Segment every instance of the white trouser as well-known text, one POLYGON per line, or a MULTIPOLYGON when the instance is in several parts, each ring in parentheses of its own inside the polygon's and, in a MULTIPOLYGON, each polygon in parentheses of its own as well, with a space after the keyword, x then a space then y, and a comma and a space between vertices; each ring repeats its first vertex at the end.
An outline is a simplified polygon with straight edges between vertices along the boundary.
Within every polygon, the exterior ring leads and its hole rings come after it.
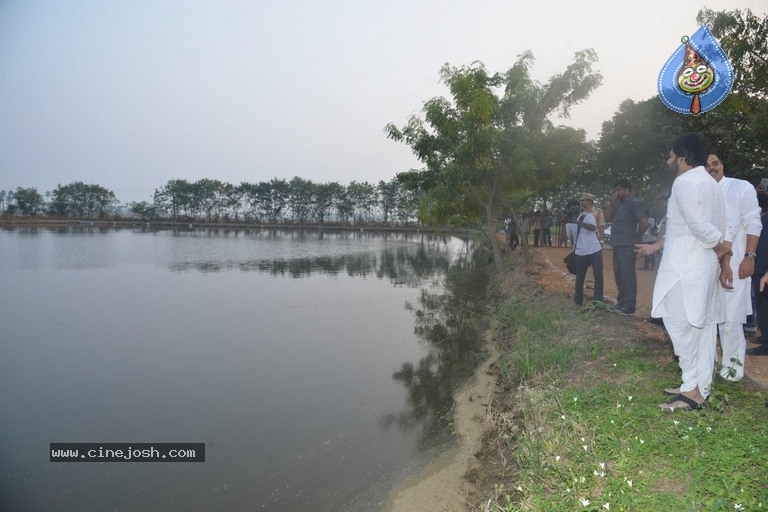
POLYGON ((682 377, 681 392, 693 391, 697 386, 701 394, 706 398, 710 395, 716 356, 717 324, 707 324, 702 328, 696 327, 688 322, 684 304, 682 287, 679 282, 670 290, 665 298, 667 316, 663 317, 664 324, 673 343, 674 351, 679 359, 679 365, 682 371, 682 377))
POLYGON ((724 378, 733 381, 740 381, 744 375, 744 368, 746 352, 746 340, 744 335, 743 324, 739 322, 726 322, 718 325, 719 331, 720 343, 722 350, 722 367, 719 374, 724 378), (735 371, 734 375, 729 375, 731 370, 735 371))

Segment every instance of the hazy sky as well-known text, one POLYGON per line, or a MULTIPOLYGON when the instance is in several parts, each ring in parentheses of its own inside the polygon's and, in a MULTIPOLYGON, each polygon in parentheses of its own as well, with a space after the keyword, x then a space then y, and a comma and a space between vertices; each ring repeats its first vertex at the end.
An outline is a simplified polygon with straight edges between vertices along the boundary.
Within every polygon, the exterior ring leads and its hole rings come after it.
POLYGON ((567 67, 577 50, 594 47, 600 59, 596 67, 604 76, 603 85, 562 124, 583 128, 593 140, 624 99, 644 100, 654 95, 658 73, 683 36, 696 31, 695 13, 704 5, 717 10, 749 7, 759 16, 768 12, 768 0, 713 0, 705 4, 684 0, 647 0, 640 2, 584 0, 391 0, 375 2, 367 0, 0 0, 0 190, 35 187, 42 193, 75 181, 97 184, 114 191, 121 201, 150 200, 154 191, 169 180, 211 178, 235 184, 298 176, 317 182, 387 181, 400 171, 421 166, 405 145, 387 139, 383 130, 388 121, 401 125, 430 98, 448 94, 438 75, 443 63, 459 66, 482 60, 490 71, 506 71, 527 48, 537 57, 531 73, 540 82, 567 67))

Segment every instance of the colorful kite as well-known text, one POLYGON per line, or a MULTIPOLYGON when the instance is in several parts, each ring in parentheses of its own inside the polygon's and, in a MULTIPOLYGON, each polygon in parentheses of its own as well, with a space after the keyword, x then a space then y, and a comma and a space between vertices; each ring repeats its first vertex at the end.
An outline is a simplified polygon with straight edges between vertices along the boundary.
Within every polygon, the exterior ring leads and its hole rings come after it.
POLYGON ((690 38, 686 35, 682 39, 682 43, 667 61, 659 74, 658 91, 660 98, 667 107, 676 112, 695 115, 711 110, 724 100, 729 93, 733 84, 734 77, 732 65, 719 44, 706 25, 702 25, 690 38))

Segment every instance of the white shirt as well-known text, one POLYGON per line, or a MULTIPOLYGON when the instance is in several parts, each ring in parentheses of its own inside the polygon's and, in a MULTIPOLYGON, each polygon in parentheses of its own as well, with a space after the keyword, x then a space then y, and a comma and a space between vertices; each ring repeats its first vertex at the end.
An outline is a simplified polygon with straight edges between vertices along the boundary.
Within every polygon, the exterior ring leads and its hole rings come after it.
MULTIPOLYGON (((580 231, 578 231, 578 224, 574 223, 567 224, 568 236, 576 240, 575 254, 581 256, 589 255, 603 249, 597 237, 597 231, 590 231, 582 227, 580 231), (578 232, 578 239, 576 238, 578 232)), ((583 218, 582 223, 597 227, 597 223, 593 214, 589 213, 584 213, 579 218, 583 218)))
POLYGON ((760 217, 761 210, 758 204, 756 192, 753 186, 745 180, 723 177, 719 183, 724 195, 726 210, 726 221, 727 227, 733 234, 732 250, 733 254, 730 259, 730 264, 733 275, 733 282, 734 290, 725 290, 726 308, 726 320, 743 323, 747 315, 752 313, 751 300, 751 278, 738 279, 738 268, 743 260, 746 249, 746 235, 760 236, 762 225, 760 217))
POLYGON ((732 233, 726 233, 725 204, 721 188, 701 165, 678 176, 673 183, 671 196, 668 202, 664 251, 654 287, 652 317, 663 317, 682 307, 689 323, 697 327, 702 327, 706 324, 723 322, 725 318, 723 289, 719 282, 719 263, 713 248, 724 239, 732 238, 732 233), (668 292, 678 283, 682 285, 685 304, 667 304, 665 300, 668 292))

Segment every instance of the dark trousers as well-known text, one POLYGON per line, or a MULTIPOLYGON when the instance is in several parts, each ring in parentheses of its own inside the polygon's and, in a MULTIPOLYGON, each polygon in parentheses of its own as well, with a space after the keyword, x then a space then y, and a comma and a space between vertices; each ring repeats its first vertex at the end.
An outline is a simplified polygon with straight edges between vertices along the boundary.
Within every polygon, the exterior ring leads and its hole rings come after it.
POLYGON ((541 230, 539 229, 534 229, 534 247, 535 247, 539 246, 539 242, 541 233, 541 230))
POLYGON ((602 249, 592 254, 581 256, 576 254, 576 273, 574 302, 578 305, 582 305, 584 298, 583 291, 586 274, 589 267, 592 266, 594 278, 594 287, 593 300, 603 302, 603 268, 602 249))
POLYGON ((552 245, 551 231, 550 228, 543 228, 543 245, 545 245, 551 247, 552 245))
POLYGON ((636 309, 637 282, 636 275, 636 255, 634 246, 619 246, 613 248, 613 254, 614 276, 618 291, 616 307, 632 309, 636 309))
POLYGON ((752 280, 753 290, 755 303, 754 304, 754 314, 756 318, 758 327, 761 334, 759 340, 762 343, 768 343, 768 287, 762 292, 759 291, 759 283, 760 279, 755 277, 759 274, 755 273, 752 280))

